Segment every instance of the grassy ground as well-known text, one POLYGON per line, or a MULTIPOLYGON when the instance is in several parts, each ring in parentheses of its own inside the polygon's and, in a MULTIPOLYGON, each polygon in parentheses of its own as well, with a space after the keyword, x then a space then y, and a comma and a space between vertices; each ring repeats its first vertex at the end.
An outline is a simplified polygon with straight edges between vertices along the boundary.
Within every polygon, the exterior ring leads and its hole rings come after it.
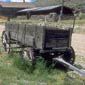
MULTIPOLYGON (((10 20, 14 22, 12 23, 16 22, 25 23, 33 24, 36 25, 34 24, 41 25, 45 25, 59 28, 72 27, 73 27, 73 20, 64 20, 61 22, 45 22, 45 23, 41 20, 26 20, 20 19, 22 20, 17 19, 19 20, 14 19, 10 20)), ((75 23, 75 25, 74 32, 77 33, 85 33, 85 19, 80 19, 82 20, 77 19, 75 23)), ((0 19, 0 24, 3 24, 8 21, 6 20, 0 19)))
MULTIPOLYGON (((32 24, 37 25, 35 24, 39 25, 43 25, 55 27, 60 28, 66 28, 71 27, 72 29, 73 25, 73 20, 65 20, 58 22, 51 22, 53 21, 49 22, 45 22, 41 20, 21 20, 23 19, 19 20, 16 21, 16 19, 10 21, 14 23, 14 22, 17 23, 15 22, 20 23, 29 23, 31 25, 32 24)), ((85 19, 80 19, 82 20, 77 19, 75 22, 74 32, 77 33, 85 33, 85 19)))
POLYGON ((7 20, 6 19, 4 20, 5 19, 0 19, 0 24, 4 24, 7 20))
POLYGON ((44 61, 42 60, 44 59, 38 59, 34 70, 33 70, 31 66, 26 62, 23 63, 21 59, 18 54, 14 53, 16 54, 12 54, 8 55, 4 53, 3 55, 0 51, 0 85, 85 85, 85 81, 84 78, 79 77, 78 75, 70 71, 69 72, 65 72, 61 70, 57 69, 47 68, 44 61))

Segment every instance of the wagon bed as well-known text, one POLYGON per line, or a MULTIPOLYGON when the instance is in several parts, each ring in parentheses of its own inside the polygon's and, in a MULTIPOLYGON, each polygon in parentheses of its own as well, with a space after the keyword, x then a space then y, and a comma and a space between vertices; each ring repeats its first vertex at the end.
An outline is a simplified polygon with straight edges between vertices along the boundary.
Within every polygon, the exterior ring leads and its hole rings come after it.
POLYGON ((8 32, 10 33, 10 37, 11 39, 16 41, 22 45, 36 48, 37 49, 53 48, 66 48, 70 46, 70 42, 69 40, 71 39, 72 29, 60 29, 56 27, 51 27, 47 26, 43 25, 45 26, 37 25, 33 25, 25 23, 7 22, 5 26, 7 28, 5 28, 7 32, 8 34, 8 32))

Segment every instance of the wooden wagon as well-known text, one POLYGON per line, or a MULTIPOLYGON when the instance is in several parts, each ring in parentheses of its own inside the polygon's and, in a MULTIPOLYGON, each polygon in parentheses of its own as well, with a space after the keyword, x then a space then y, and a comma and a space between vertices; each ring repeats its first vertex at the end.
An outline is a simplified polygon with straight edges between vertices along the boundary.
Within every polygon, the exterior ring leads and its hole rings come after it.
MULTIPOLYGON (((73 28, 62 29, 57 27, 42 25, 33 24, 25 23, 21 22, 23 23, 8 21, 5 25, 5 30, 2 35, 2 42, 4 46, 5 50, 5 51, 10 52, 11 48, 12 48, 12 44, 16 44, 20 46, 15 48, 21 48, 21 55, 27 59, 33 62, 35 61, 37 55, 38 56, 42 56, 44 59, 52 61, 54 59, 52 58, 60 57, 60 56, 66 61, 72 64, 74 63, 75 57, 75 53, 72 47, 71 46, 71 40, 73 29, 73 28)), ((46 8, 46 10, 44 7, 43 11, 41 8, 34 10, 35 15, 37 12, 41 14, 43 12, 47 10, 48 12, 48 13, 52 11, 52 8, 55 9, 55 8, 56 7, 51 8, 50 6, 51 10, 46 8)), ((20 13, 24 14, 30 13, 30 11, 26 11, 28 12, 26 13, 27 12, 23 10, 21 11, 19 11, 19 15, 20 13), (23 13, 24 11, 25 13, 23 13)), ((63 11, 64 12, 68 14, 69 12, 63 11)), ((33 9, 29 9, 32 11, 33 13, 33 9)), ((70 14, 71 12, 72 14, 71 10, 70 8, 70 14)), ((59 8, 58 10, 61 8, 57 7, 59 8)), ((57 10, 53 10, 55 11, 57 10)))

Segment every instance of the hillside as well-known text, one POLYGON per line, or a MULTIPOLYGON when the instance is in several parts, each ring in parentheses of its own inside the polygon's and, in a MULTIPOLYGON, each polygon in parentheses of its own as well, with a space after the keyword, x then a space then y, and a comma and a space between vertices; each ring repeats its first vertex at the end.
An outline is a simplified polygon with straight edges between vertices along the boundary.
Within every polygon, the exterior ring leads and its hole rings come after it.
MULTIPOLYGON (((85 0, 63 0, 65 1, 64 4, 68 6, 75 7, 81 7, 79 8, 85 7, 85 0)), ((62 0, 36 0, 38 1, 34 3, 38 6, 40 6, 53 5, 54 5, 63 3, 62 2, 62 0)))

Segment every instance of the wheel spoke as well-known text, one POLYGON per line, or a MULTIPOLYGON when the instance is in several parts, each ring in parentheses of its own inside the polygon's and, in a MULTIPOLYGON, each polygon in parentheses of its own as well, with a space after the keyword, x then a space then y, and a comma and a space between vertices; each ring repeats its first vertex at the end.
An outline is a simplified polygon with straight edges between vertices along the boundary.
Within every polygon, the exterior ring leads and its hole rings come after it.
POLYGON ((32 64, 33 63, 34 55, 33 56, 33 51, 32 50, 27 48, 28 49, 22 49, 21 55, 23 59, 29 62, 29 60, 32 64))
POLYGON ((2 35, 2 43, 5 51, 8 53, 10 52, 10 44, 6 41, 8 40, 7 36, 5 32, 3 32, 2 35))

